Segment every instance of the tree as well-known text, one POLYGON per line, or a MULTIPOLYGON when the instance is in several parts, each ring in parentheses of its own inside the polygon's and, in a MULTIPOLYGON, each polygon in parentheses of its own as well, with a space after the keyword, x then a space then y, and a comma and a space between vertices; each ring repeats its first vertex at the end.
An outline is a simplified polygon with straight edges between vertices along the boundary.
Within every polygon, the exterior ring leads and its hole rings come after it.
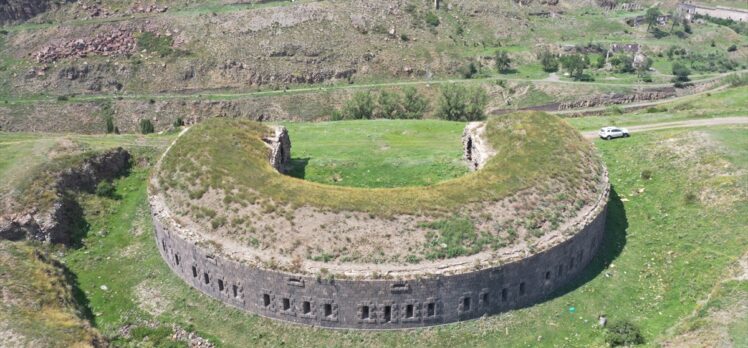
POLYGON ((425 97, 421 96, 414 87, 407 87, 404 89, 403 108, 403 117, 409 119, 414 119, 421 118, 428 108, 428 102, 425 97))
POLYGON ((511 63, 512 61, 507 52, 499 50, 495 51, 495 65, 497 70, 501 73, 506 73, 510 71, 511 63))
POLYGON ((404 113, 402 103, 402 97, 398 93, 390 92, 384 90, 380 92, 378 99, 378 106, 376 114, 377 118, 382 118, 393 119, 402 118, 404 113))
POLYGON ((568 72, 571 77, 575 80, 581 80, 585 78, 584 71, 589 65, 587 60, 584 56, 577 54, 561 57, 561 62, 563 66, 568 72))
POLYGON ((634 72, 633 61, 632 57, 626 54, 622 53, 614 56, 610 59, 610 62, 615 71, 619 73, 630 73, 634 72))
POLYGON ((648 25, 647 30, 648 32, 653 27, 657 27, 657 21, 658 19, 662 14, 658 7, 651 7, 647 9, 645 16, 645 20, 648 25))
POLYGON ((545 72, 554 72, 558 71, 559 64, 557 56, 547 50, 543 50, 538 56, 540 62, 545 72))
POLYGON ((344 119, 371 119, 374 112, 374 101, 369 92, 356 92, 351 99, 346 102, 341 112, 341 117, 344 119))
POLYGON ((149 134, 154 132, 154 127, 151 121, 147 119, 144 119, 140 121, 140 129, 142 134, 149 134))
POLYGON ((115 126, 113 121, 113 117, 110 115, 106 117, 106 133, 109 134, 114 133, 115 129, 115 126))
POLYGON ((675 74, 674 82, 678 83, 680 82, 681 83, 690 81, 689 77, 690 71, 684 64, 677 62, 675 63, 674 63, 672 67, 672 72, 674 76, 675 74))
POLYGON ((484 89, 479 86, 469 88, 456 84, 446 84, 441 89, 441 94, 438 105, 437 116, 443 119, 454 121, 475 121, 485 119, 484 109, 488 101, 488 97, 484 89))
POLYGON ((472 78, 478 72, 478 68, 474 62, 470 61, 470 62, 465 64, 458 68, 459 73, 465 78, 468 79, 472 78))

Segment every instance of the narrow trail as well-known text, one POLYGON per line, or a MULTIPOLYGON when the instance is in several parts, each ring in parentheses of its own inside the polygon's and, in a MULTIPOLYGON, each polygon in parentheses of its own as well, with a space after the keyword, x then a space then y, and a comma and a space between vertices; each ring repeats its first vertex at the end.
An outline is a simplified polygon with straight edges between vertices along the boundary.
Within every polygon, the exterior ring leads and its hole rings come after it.
MULTIPOLYGON (((666 122, 632 126, 626 127, 622 127, 629 130, 632 135, 639 132, 677 128, 709 126, 732 125, 748 125, 748 116, 743 116, 739 117, 730 117, 706 119, 688 120, 682 121, 666 122)), ((598 130, 581 132, 585 138, 592 139, 598 136, 598 130)))

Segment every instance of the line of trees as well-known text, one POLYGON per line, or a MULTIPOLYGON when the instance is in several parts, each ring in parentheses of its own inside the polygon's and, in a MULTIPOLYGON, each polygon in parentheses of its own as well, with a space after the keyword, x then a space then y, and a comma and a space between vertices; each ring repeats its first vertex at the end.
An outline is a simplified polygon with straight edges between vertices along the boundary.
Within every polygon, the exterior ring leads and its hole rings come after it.
MULTIPOLYGON (((332 115, 332 120, 375 119, 421 119, 430 108, 428 99, 418 93, 416 89, 412 87, 403 88, 402 93, 381 90, 377 95, 367 91, 356 92, 339 110, 335 110, 332 115)), ((456 121, 473 121, 485 119, 484 110, 488 102, 488 96, 485 90, 479 85, 469 87, 462 84, 446 84, 441 87, 439 96, 434 113, 436 117, 447 120, 456 121)))

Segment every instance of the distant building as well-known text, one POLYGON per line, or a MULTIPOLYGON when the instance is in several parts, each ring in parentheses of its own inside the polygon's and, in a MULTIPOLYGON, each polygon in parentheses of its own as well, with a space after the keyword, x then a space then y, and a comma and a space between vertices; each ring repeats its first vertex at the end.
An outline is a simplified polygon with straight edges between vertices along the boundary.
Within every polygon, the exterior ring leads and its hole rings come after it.
POLYGON ((718 6, 714 7, 691 3, 680 3, 678 7, 678 11, 683 14, 687 20, 692 20, 695 15, 709 16, 714 18, 727 19, 739 22, 748 22, 748 10, 718 6))

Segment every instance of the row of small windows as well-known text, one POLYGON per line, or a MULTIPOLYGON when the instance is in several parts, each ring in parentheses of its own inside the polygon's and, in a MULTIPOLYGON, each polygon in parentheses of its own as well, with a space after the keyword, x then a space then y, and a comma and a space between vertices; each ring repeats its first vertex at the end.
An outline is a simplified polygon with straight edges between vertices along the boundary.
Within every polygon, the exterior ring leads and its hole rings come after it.
MULTIPOLYGON (((418 319, 422 315, 424 319, 437 317, 437 305, 435 301, 424 303, 422 311, 418 303, 407 303, 399 307, 402 317, 405 321, 418 319)), ((374 305, 360 305, 358 313, 361 320, 368 321, 373 319, 374 305)), ((388 323, 393 321, 394 310, 392 305, 380 306, 381 322, 388 323)), ((471 311, 475 308, 471 296, 467 295, 460 299, 458 311, 462 313, 471 311)), ((337 315, 337 309, 333 309, 333 303, 323 303, 321 307, 322 313, 326 319, 335 319, 337 315)), ((296 313, 291 297, 284 297, 279 301, 283 312, 296 313)), ((314 316, 312 301, 304 300, 299 308, 300 315, 314 316)), ((490 293, 485 289, 479 295, 479 307, 488 308, 491 304, 490 293)), ((574 269, 576 263, 582 263, 584 256, 584 251, 580 249, 576 255, 569 258, 568 270, 574 269)), ((269 293, 263 293, 262 298, 263 307, 269 308, 273 302, 269 293)), ((509 301, 509 288, 503 288, 500 293, 501 302, 509 301)), ((519 282, 517 295, 524 296, 527 291, 525 282, 519 282)), ((231 293, 236 299, 241 297, 238 285, 234 284, 231 287, 231 293)), ((202 272, 202 280, 205 285, 210 285, 212 278, 207 272, 202 272)), ((223 279, 216 279, 218 291, 224 291, 226 286, 223 279)), ((556 270, 556 277, 562 277, 564 273, 564 264, 559 264, 556 270)), ((201 275, 194 264, 191 268, 193 278, 197 278, 201 275)), ((552 271, 547 271, 543 275, 547 283, 552 277, 552 271)), ((174 259, 175 265, 180 265, 181 261, 180 256, 175 252, 174 259)), ((162 246, 165 252, 167 249, 166 242, 162 239, 162 246)))

